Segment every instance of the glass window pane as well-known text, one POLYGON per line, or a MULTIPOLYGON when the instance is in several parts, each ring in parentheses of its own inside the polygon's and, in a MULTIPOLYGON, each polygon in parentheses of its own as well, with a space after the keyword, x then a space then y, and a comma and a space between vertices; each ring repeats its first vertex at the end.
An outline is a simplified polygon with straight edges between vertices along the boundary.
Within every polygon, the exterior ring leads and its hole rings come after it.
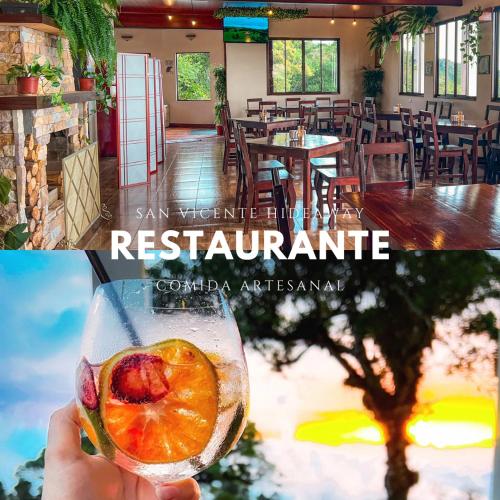
POLYGON ((338 91, 336 79, 336 73, 337 63, 336 59, 337 55, 337 45, 336 41, 322 41, 321 45, 322 57, 322 92, 336 92, 338 91))
POLYGON ((305 76, 306 92, 321 92, 321 42, 318 40, 305 40, 305 76))
POLYGON ((209 53, 177 53, 177 99, 181 101, 184 100, 211 100, 210 71, 210 60, 209 53))
POLYGON ((285 92, 285 44, 283 40, 275 40, 271 42, 272 44, 272 58, 273 64, 272 68, 272 72, 273 92, 285 92))
POLYGON ((302 75, 302 40, 286 40, 285 44, 286 50, 286 82, 285 84, 286 92, 303 92, 302 75))
POLYGON ((443 95, 446 93, 446 24, 439 25, 438 38, 439 53, 438 56, 438 94, 443 95))
POLYGON ((447 70, 446 74, 447 78, 446 93, 447 94, 453 95, 455 91, 455 56, 456 52, 455 35, 455 22, 451 22, 447 24, 447 50, 446 54, 447 62, 447 70))

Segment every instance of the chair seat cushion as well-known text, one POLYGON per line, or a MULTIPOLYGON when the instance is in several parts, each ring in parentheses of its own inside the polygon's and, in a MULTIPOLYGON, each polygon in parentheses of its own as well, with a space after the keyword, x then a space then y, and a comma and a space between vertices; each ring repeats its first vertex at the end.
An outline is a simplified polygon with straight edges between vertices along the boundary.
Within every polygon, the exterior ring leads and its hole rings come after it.
MULTIPOLYGON (((473 145, 473 139, 469 137, 459 137, 459 144, 462 144, 473 145)), ((487 146, 488 144, 488 140, 486 139, 479 139, 478 141, 478 145, 481 146, 487 146)))
POLYGON ((322 167, 335 166, 336 164, 336 158, 334 157, 321 157, 317 158, 310 159, 310 163, 312 167, 318 167, 316 168, 322 167))
POLYGON ((280 168, 284 169, 285 167, 280 161, 276 160, 261 160, 258 162, 258 166, 259 170, 271 169, 280 168))
MULTIPOLYGON (((258 172, 256 178, 256 182, 272 182, 272 172, 269 170, 263 170, 258 172)), ((281 169, 277 172, 279 172, 279 176, 280 180, 293 180, 293 176, 285 169, 281 169)))

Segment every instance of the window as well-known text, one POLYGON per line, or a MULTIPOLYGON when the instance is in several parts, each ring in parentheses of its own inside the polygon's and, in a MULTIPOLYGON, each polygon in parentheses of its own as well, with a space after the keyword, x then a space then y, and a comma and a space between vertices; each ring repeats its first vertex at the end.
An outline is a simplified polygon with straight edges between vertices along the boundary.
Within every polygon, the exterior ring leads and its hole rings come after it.
POLYGON ((178 53, 176 56, 177 80, 177 101, 192 101, 211 100, 210 69, 210 58, 209 53, 203 52, 198 53, 178 53))
POLYGON ((464 62, 462 53, 460 49, 466 35, 462 26, 462 19, 459 18, 454 20, 436 25, 437 56, 438 60, 437 69, 436 94, 440 96, 455 97, 475 97, 477 94, 477 72, 476 61, 468 63, 464 62))
POLYGON ((401 41, 401 85, 400 92, 404 94, 419 94, 423 95, 424 91, 424 35, 418 36, 413 39, 411 35, 403 34, 401 41))
POLYGON ((309 39, 274 39, 269 42, 269 94, 306 94, 339 93, 339 39, 331 39, 315 40, 309 39))

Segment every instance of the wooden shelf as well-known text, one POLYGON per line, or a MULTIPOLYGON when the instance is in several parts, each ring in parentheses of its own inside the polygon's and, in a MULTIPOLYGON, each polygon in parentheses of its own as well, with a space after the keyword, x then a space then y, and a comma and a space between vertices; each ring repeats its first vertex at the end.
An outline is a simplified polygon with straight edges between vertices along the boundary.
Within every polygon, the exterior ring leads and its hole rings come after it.
POLYGON ((41 31, 47 33, 56 35, 60 35, 60 30, 52 19, 42 14, 33 14, 29 13, 23 14, 6 14, 0 13, 0 25, 17 26, 22 26, 41 31))
MULTIPOLYGON (((5 96, 0 96, 0 110, 34 110, 54 107, 51 103, 51 97, 43 95, 9 95, 5 96)), ((63 94, 64 101, 70 104, 81 103, 96 100, 97 98, 97 93, 93 91, 76 91, 63 94)))

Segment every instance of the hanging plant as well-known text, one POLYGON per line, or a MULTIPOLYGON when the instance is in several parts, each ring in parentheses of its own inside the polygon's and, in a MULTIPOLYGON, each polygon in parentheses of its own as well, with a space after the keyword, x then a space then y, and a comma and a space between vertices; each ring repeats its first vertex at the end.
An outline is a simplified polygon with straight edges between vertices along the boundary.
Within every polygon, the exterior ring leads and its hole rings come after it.
POLYGON ((367 35, 370 49, 372 53, 380 50, 380 55, 379 64, 383 62, 387 48, 388 48, 393 37, 397 33, 399 26, 398 18, 396 16, 392 17, 388 17, 382 16, 383 17, 376 18, 372 20, 372 25, 367 35))
POLYGON ((96 80, 96 89, 99 96, 98 107, 104 111, 108 111, 109 106, 114 104, 110 94, 110 89, 114 82, 116 62, 116 46, 114 32, 114 25, 117 19, 118 0, 71 0, 32 0, 40 5, 42 12, 53 19, 68 39, 71 53, 74 61, 82 72, 89 69, 88 59, 89 55, 95 65, 96 72, 102 76, 96 80))
POLYGON ((426 29, 431 26, 438 12, 437 7, 431 6, 424 7, 420 6, 409 6, 407 7, 402 7, 397 17, 400 25, 400 34, 408 34, 414 39, 424 33, 426 29))
POLYGON ((483 13, 483 7, 477 6, 472 9, 465 17, 462 22, 463 36, 463 40, 460 45, 460 49, 465 63, 474 62, 479 57, 480 53, 479 45, 482 38, 482 34, 480 28, 479 19, 483 13))
POLYGON ((278 20, 287 20, 300 19, 306 17, 308 14, 308 9, 292 9, 264 7, 221 7, 215 11, 213 15, 217 19, 223 19, 226 17, 266 17, 278 20))

